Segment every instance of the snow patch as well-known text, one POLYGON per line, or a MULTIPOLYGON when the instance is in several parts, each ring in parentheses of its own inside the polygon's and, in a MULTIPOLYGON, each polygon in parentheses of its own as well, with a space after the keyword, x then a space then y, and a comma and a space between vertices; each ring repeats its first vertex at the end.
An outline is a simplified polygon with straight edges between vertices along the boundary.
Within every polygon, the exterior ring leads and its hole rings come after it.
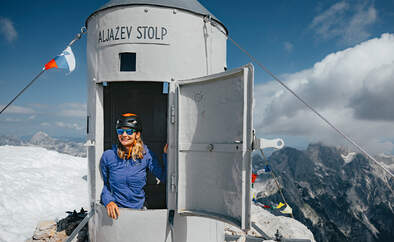
POLYGON ((346 163, 350 163, 352 161, 356 154, 355 152, 349 152, 347 155, 341 154, 341 156, 345 162, 346 163))
POLYGON ((379 230, 372 224, 365 214, 364 212, 362 215, 362 219, 364 223, 372 232, 375 236, 375 237, 379 237, 377 235, 379 234, 379 230))
POLYGON ((303 207, 300 207, 301 210, 304 216, 310 220, 313 224, 314 225, 318 224, 320 220, 320 218, 318 214, 316 212, 312 207, 305 203, 303 207))
POLYGON ((0 166, 0 241, 23 241, 32 236, 37 223, 41 220, 52 220, 56 218, 66 217, 66 211, 82 208, 88 209, 88 189, 86 181, 81 178, 87 174, 87 159, 59 153, 55 151, 49 151, 43 148, 37 147, 5 146, 0 146, 0 155, 1 159, 0 166))

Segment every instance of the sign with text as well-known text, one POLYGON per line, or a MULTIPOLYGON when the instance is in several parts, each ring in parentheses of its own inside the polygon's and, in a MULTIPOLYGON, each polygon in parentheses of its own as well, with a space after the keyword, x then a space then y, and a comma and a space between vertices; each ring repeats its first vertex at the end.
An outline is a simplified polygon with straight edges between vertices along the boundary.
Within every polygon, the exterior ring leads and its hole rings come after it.
POLYGON ((117 25, 109 27, 99 29, 97 38, 97 42, 99 46, 103 46, 115 44, 128 43, 142 43, 161 44, 168 45, 170 42, 170 32, 168 26, 160 25, 128 25, 117 25))

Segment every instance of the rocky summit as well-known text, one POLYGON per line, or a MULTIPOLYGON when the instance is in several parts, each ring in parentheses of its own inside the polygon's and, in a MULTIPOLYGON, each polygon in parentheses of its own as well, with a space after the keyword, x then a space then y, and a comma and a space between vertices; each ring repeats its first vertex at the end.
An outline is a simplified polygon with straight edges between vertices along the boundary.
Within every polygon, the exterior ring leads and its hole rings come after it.
MULTIPOLYGON (((360 154, 345 154, 343 149, 325 146, 321 144, 313 144, 303 151, 288 147, 275 152, 269 157, 268 161, 283 188, 283 193, 287 202, 293 209, 294 217, 308 227, 313 233, 316 241, 377 241, 394 241, 394 213, 393 209, 394 197, 394 180, 377 165, 360 154)), ((265 204, 276 204, 282 201, 280 194, 271 174, 261 174, 256 181, 257 200, 265 204)), ((266 163, 261 156, 255 155, 253 159, 254 172, 263 168, 266 163)))

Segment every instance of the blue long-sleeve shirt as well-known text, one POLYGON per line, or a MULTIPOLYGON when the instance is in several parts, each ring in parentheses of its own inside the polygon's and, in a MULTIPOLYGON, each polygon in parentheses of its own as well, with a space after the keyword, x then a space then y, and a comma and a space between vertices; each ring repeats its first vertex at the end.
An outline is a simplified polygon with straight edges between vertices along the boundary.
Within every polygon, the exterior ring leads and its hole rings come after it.
MULTIPOLYGON (((143 158, 134 160, 132 158, 128 159, 121 159, 117 154, 117 149, 115 145, 111 150, 106 150, 103 154, 100 161, 100 168, 104 184, 101 196, 101 201, 106 207, 109 202, 113 201, 120 207, 139 209, 143 208, 145 200, 145 193, 143 189, 146 183, 146 167, 162 182, 166 183, 166 169, 161 167, 154 153, 145 145, 144 148, 145 154, 143 158)), ((163 154, 163 161, 166 168, 167 159, 166 154, 163 154)))

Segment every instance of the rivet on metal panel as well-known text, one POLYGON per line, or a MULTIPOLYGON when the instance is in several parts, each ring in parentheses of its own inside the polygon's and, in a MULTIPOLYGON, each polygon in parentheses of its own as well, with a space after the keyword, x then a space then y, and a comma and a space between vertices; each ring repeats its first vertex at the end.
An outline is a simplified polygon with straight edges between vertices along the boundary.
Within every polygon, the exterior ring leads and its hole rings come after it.
POLYGON ((148 11, 148 9, 144 9, 144 12, 147 13, 148 11))
POLYGON ((214 148, 214 145, 213 144, 209 144, 207 148, 208 148, 208 151, 212 152, 214 148))
POLYGON ((175 8, 173 11, 173 14, 176 14, 177 12, 175 8))
POLYGON ((204 96, 200 90, 199 92, 198 92, 193 95, 193 99, 198 103, 202 101, 201 100, 205 97, 204 96))

